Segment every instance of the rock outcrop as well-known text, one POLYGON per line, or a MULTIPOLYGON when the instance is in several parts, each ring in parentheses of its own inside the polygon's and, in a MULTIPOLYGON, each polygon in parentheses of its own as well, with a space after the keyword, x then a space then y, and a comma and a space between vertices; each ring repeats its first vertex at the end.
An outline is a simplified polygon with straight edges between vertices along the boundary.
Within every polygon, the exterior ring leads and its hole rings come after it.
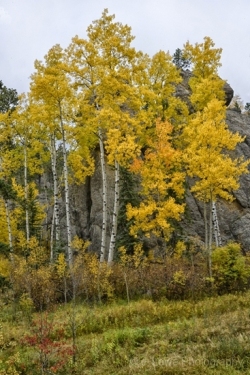
MULTIPOLYGON (((87 179, 84 185, 72 187, 71 196, 71 204, 72 232, 73 236, 76 234, 82 238, 91 240, 91 249, 99 252, 101 240, 102 212, 102 188, 100 158, 96 150, 96 169, 93 175, 87 179)), ((222 239, 224 245, 230 240, 239 242, 245 252, 250 251, 250 173, 241 177, 240 188, 233 193, 235 200, 231 203, 221 200, 217 201, 217 212, 222 239)), ((204 237, 203 205, 187 190, 186 201, 187 208, 185 216, 179 226, 178 233, 181 237, 187 239, 195 237, 199 241, 203 241, 204 237)), ((234 157, 242 157, 246 159, 250 159, 250 116, 246 114, 242 114, 233 110, 227 110, 227 116, 226 120, 229 127, 230 131, 239 133, 245 137, 244 142, 238 145, 234 153, 234 157)), ((176 95, 181 98, 190 106, 191 104, 189 100, 190 92, 190 88, 188 84, 188 79, 192 76, 192 72, 188 71, 182 72, 183 82, 177 86, 176 95)), ((110 228, 111 226, 111 217, 114 193, 114 172, 112 168, 108 168, 107 176, 109 189, 108 206, 110 228)), ((226 104, 229 104, 233 96, 233 91, 229 84, 225 83, 226 104)), ((147 243, 145 245, 156 248, 160 242, 156 239, 152 239, 151 244, 147 243)), ((63 208, 61 211, 61 220, 64 221, 63 215, 63 208)), ((106 241, 109 242, 109 236, 106 241)))
POLYGON ((234 94, 234 90, 231 87, 226 81, 223 88, 224 89, 225 95, 225 102, 226 106, 230 106, 228 105, 230 104, 232 99, 233 99, 234 94))

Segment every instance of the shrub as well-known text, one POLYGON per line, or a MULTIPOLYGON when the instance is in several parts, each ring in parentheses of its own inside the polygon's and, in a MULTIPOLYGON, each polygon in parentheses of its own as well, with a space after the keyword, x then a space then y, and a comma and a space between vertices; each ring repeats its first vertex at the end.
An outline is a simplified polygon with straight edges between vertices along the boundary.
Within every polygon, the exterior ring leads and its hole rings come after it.
POLYGON ((34 319, 30 327, 30 334, 26 335, 21 341, 22 345, 29 346, 34 350, 33 357, 33 365, 39 370, 41 374, 52 373, 56 373, 61 370, 65 369, 65 368, 73 354, 72 348, 68 345, 64 339, 64 327, 60 326, 55 328, 55 322, 50 320, 47 313, 40 313, 37 318, 34 319))
POLYGON ((245 289, 248 279, 250 275, 250 267, 246 263, 246 259, 241 252, 240 245, 236 243, 230 243, 223 247, 215 249, 212 254, 212 266, 214 283, 217 288, 219 293, 224 293, 230 291, 241 290, 245 289))

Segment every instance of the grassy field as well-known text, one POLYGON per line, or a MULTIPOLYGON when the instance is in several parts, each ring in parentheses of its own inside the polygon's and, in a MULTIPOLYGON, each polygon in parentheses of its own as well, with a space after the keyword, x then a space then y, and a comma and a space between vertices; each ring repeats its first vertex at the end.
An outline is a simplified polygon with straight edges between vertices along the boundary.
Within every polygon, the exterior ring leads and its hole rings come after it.
POLYGON ((242 294, 207 298, 200 301, 166 301, 154 302, 150 300, 141 300, 134 302, 114 302, 104 305, 87 306, 82 304, 56 306, 55 310, 48 313, 32 313, 27 307, 13 311, 13 306, 1 306, 0 317, 1 321, 0 338, 0 375, 11 374, 92 374, 141 375, 152 374, 156 375, 207 374, 211 375, 232 374, 250 374, 250 292, 242 294))

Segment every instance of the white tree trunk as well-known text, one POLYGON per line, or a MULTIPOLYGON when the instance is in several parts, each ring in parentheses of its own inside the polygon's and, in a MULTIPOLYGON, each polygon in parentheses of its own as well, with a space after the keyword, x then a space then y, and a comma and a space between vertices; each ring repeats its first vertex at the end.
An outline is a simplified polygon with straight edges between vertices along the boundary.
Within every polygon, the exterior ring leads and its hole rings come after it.
MULTIPOLYGON (((8 232, 8 236, 10 252, 10 257, 12 263, 14 261, 13 252, 13 239, 11 225, 10 216, 9 201, 7 197, 3 197, 4 205, 5 206, 6 218, 8 232)), ((2 162, 0 159, 0 167, 2 171, 2 162)))
POLYGON ((28 177, 27 158, 27 148, 25 143, 24 148, 24 181, 25 199, 25 208, 26 226, 26 237, 27 243, 29 242, 30 238, 29 218, 28 203, 28 177))
POLYGON ((100 153, 101 168, 102 174, 102 226, 101 243, 100 262, 104 262, 105 258, 106 248, 107 226, 107 181, 106 170, 105 157, 103 141, 103 137, 101 129, 99 129, 98 132, 99 139, 100 153))
POLYGON ((13 263, 13 238, 12 234, 10 218, 9 203, 7 199, 4 199, 5 208, 6 212, 6 217, 8 232, 9 245, 10 251, 10 258, 13 263))
POLYGON ((204 220, 205 236, 205 250, 207 254, 208 251, 208 226, 207 211, 207 206, 205 201, 204 203, 204 220))
POLYGON ((53 263, 55 258, 54 249, 54 235, 55 219, 55 211, 53 210, 51 225, 50 242, 50 263, 53 263))
POLYGON ((120 187, 119 184, 120 175, 119 170, 119 164, 116 160, 115 163, 115 190, 114 195, 115 193, 114 200, 114 206, 112 218, 111 238, 110 241, 108 257, 108 265, 112 264, 114 256, 115 244, 116 244, 117 228, 118 217, 119 207, 120 187))
POLYGON ((68 262, 69 266, 73 266, 73 259, 71 245, 72 240, 71 235, 70 213, 69 191, 68 174, 67 156, 66 143, 65 131, 62 116, 61 106, 59 103, 60 118, 61 132, 62 136, 63 156, 63 175, 65 191, 65 197, 66 219, 67 241, 67 250, 68 262))
POLYGON ((209 274, 210 279, 212 276, 212 236, 213 232, 212 211, 212 200, 210 200, 209 205, 209 228, 208 245, 208 256, 209 274))
POLYGON ((218 247, 222 246, 221 236, 220 233, 218 219, 216 207, 216 205, 214 201, 212 203, 212 214, 213 228, 213 232, 216 245, 216 247, 218 247))
POLYGON ((53 215, 51 229, 51 253, 50 260, 52 263, 55 257, 55 253, 54 249, 57 248, 59 242, 60 236, 59 215, 58 193, 58 188, 57 165, 57 160, 56 151, 55 138, 53 133, 51 136, 51 163, 53 179, 53 188, 54 202, 53 215), (54 232, 55 234, 55 243, 54 240, 54 232))

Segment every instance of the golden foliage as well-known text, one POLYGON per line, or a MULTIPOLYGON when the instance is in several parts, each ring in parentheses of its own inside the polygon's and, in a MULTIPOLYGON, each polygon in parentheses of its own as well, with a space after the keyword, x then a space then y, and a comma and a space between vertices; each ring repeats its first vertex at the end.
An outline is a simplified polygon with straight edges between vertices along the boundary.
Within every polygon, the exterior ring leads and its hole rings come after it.
MULTIPOLYGON (((85 241, 76 236, 75 236, 72 242, 72 248, 77 251, 72 267, 67 271, 76 289, 75 291, 76 295, 81 294, 88 298, 100 300, 104 297, 111 298, 113 294, 113 288, 110 282, 110 277, 112 273, 112 268, 108 266, 106 262, 100 263, 100 262, 96 253, 90 252, 88 250, 90 243, 89 241, 85 241)), ((57 272, 60 272, 62 276, 65 271, 65 261, 62 255, 57 263, 57 272)))
POLYGON ((248 161, 244 161, 241 159, 232 159, 227 151, 234 150, 237 144, 245 139, 239 135, 229 131, 225 121, 225 109, 222 103, 215 98, 208 103, 203 112, 198 112, 185 129, 183 138, 186 140, 187 146, 183 159, 187 166, 187 172, 190 177, 198 177, 198 179, 193 185, 191 190, 196 194, 198 198, 206 202, 211 200, 215 201, 218 196, 228 200, 232 199, 231 191, 237 189, 239 185, 239 176, 247 172, 248 161))
POLYGON ((217 73, 218 68, 221 66, 220 57, 221 59, 222 48, 214 48, 215 44, 211 38, 206 36, 203 43, 196 43, 195 45, 191 45, 188 41, 184 47, 184 53, 185 57, 189 59, 193 63, 193 68, 192 68, 194 76, 206 78, 217 73))
POLYGON ((6 278, 10 279, 11 265, 10 260, 5 257, 1 255, 0 258, 0 276, 6 278))
POLYGON ((177 203, 175 199, 170 195, 170 191, 174 192, 177 197, 182 197, 184 192, 183 182, 184 176, 178 168, 180 153, 171 146, 171 134, 173 127, 168 121, 162 122, 158 119, 156 123, 154 136, 148 139, 148 147, 145 153, 144 159, 135 160, 132 165, 131 170, 140 174, 143 200, 138 207, 134 207, 130 204, 127 205, 127 216, 128 220, 133 219, 133 224, 129 232, 135 237, 140 230, 149 236, 152 233, 168 238, 172 230, 169 219, 174 219, 179 220, 184 210, 184 206, 177 203))

